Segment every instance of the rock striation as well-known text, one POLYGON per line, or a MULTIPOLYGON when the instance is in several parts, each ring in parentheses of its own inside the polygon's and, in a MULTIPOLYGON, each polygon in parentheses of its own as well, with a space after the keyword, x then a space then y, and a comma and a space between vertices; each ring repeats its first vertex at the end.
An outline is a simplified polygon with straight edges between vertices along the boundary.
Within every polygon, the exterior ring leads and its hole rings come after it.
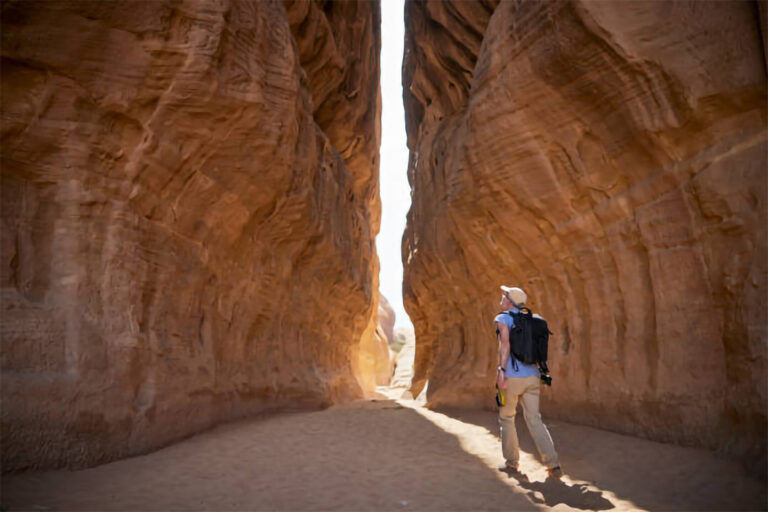
POLYGON ((2 7, 2 235, 0 289, 2 300, 2 470, 89 465, 153 449, 229 419, 278 407, 317 406, 361 395, 358 344, 375 323, 379 269, 374 243, 379 220, 378 177, 380 20, 377 2, 155 1, 131 2, 5 2, 2 7))
POLYGON ((768 284, 766 156, 766 59, 756 2, 555 1, 551 2, 407 2, 404 86, 413 202, 404 239, 405 305, 416 329, 415 396, 428 380, 428 402, 433 405, 490 405, 497 348, 491 320, 498 309, 499 284, 519 285, 528 290, 531 307, 551 321, 550 363, 555 385, 543 392, 547 415, 660 440, 722 448, 725 452, 749 454, 756 467, 765 456, 766 406, 766 319, 768 284))

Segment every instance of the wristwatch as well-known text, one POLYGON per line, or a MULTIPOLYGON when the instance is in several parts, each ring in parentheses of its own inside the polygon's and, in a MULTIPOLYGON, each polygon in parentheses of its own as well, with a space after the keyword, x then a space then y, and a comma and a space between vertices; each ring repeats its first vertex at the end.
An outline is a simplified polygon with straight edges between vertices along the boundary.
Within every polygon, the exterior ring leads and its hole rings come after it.
POLYGON ((505 368, 500 365, 497 368, 497 370, 499 370, 505 373, 505 368))

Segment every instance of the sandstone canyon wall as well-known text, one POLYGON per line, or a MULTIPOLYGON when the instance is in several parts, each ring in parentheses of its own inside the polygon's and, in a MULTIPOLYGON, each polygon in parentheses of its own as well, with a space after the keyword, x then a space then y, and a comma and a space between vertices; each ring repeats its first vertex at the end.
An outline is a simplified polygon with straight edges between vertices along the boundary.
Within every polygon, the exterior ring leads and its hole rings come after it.
POLYGON ((498 310, 501 283, 527 288, 531 307, 551 321, 550 362, 555 384, 543 392, 546 415, 652 438, 765 456, 766 408, 766 326, 768 253, 766 249, 766 60, 756 2, 557 1, 545 2, 492 1, 456 2, 407 2, 404 83, 413 202, 403 247, 406 308, 416 328, 415 396, 428 380, 428 402, 433 405, 491 406, 497 345, 491 319, 498 310))
POLYGON ((378 83, 380 35, 379 6, 377 2, 132 1, 2 2, 2 421, 2 470, 88 465, 152 449, 226 420, 277 407, 314 406, 361 395, 357 363, 360 340, 374 334, 378 281, 374 238, 379 223, 378 162, 380 104, 378 83))

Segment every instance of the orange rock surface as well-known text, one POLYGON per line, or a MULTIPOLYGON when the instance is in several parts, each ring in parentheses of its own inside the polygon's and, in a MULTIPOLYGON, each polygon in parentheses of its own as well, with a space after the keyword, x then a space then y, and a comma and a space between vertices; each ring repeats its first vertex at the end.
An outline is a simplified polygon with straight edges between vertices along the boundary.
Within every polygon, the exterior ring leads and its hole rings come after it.
POLYGON ((85 465, 144 452, 229 419, 277 407, 315 406, 361 395, 357 364, 358 344, 369 325, 375 325, 378 264, 373 243, 379 220, 378 177, 379 112, 379 7, 377 2, 198 2, 11 2, 2 6, 2 340, 2 470, 85 465))
POLYGON ((766 60, 756 5, 746 2, 485 2, 411 2, 407 3, 404 79, 413 202, 404 243, 405 305, 416 329, 415 396, 428 380, 428 402, 433 405, 490 406, 497 352, 492 319, 498 308, 500 283, 525 287, 531 307, 551 322, 550 362, 555 384, 544 392, 544 410, 547 415, 660 440, 722 448, 726 452, 758 455, 751 463, 765 458, 766 404, 766 305, 768 261, 766 246, 766 60))

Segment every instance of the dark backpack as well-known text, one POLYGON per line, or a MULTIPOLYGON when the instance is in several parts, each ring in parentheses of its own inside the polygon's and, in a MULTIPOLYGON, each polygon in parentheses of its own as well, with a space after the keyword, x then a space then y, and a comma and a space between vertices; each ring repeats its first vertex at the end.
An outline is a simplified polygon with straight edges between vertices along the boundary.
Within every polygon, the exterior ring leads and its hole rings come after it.
POLYGON ((546 320, 540 316, 532 314, 529 309, 524 309, 517 313, 503 312, 513 317, 514 324, 509 330, 510 352, 520 361, 526 364, 537 364, 545 370, 548 352, 548 341, 550 333, 546 320))

